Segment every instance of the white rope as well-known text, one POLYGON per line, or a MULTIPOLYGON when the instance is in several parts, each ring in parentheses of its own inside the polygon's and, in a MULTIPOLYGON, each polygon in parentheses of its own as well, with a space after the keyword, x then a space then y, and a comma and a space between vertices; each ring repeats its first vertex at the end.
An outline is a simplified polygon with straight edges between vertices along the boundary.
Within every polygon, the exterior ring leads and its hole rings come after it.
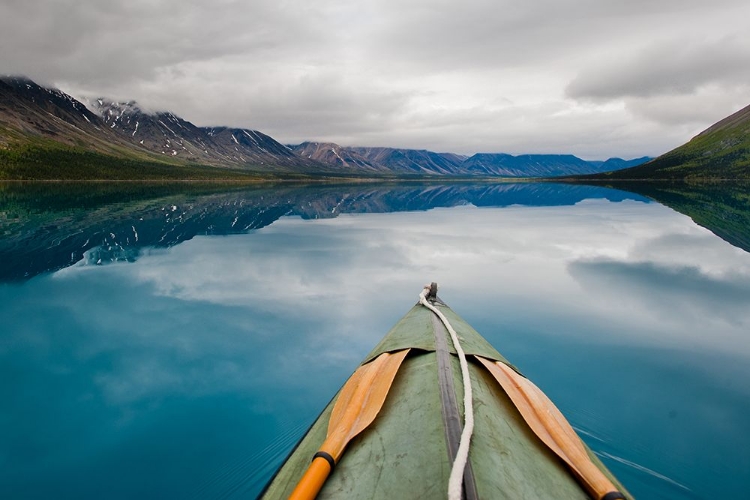
POLYGON ((461 436, 459 446, 449 479, 448 500, 461 500, 464 471, 468 458, 469 446, 473 431, 474 422, 472 390, 465 353, 461 346, 456 333, 446 317, 440 311, 427 301, 426 296, 429 291, 429 284, 419 296, 420 303, 435 313, 445 326, 450 335, 459 359, 463 381, 464 403, 464 426, 461 436))

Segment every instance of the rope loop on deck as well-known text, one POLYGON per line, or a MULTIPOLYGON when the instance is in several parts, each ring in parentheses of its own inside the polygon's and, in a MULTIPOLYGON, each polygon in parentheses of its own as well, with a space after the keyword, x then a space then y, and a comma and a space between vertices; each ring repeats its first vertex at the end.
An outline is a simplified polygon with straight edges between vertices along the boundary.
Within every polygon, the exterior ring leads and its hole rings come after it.
POLYGON ((458 356, 462 375, 464 398, 464 425, 455 459, 451 471, 449 480, 448 495, 448 500, 461 500, 464 472, 468 458, 469 448, 474 426, 473 402, 472 389, 466 357, 458 339, 458 335, 442 312, 428 302, 427 297, 430 291, 431 285, 426 285, 419 297, 419 302, 433 312, 443 323, 450 335, 455 350, 458 356))

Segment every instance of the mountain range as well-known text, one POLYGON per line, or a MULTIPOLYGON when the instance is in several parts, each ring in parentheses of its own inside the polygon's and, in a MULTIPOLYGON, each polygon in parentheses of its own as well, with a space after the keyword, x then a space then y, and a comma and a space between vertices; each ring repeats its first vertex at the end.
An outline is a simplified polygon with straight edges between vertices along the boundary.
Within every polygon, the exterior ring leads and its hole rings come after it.
POLYGON ((225 127, 200 127, 172 113, 146 110, 133 101, 121 102, 100 98, 83 103, 59 90, 43 87, 24 77, 2 77, 0 81, 0 178, 174 178, 239 177, 251 175, 359 177, 450 176, 475 177, 549 177, 599 173, 643 163, 650 158, 588 162, 572 155, 511 155, 499 153, 483 153, 469 156, 420 150, 379 147, 344 147, 330 143, 309 142, 286 146, 257 130, 225 127))
POLYGON ((264 170, 268 166, 301 170, 321 168, 321 166, 302 159, 288 148, 266 135, 256 130, 221 127, 199 127, 169 112, 148 112, 141 109, 135 101, 116 102, 100 97, 88 103, 88 107, 112 130, 125 137, 131 144, 142 147, 151 152, 172 157, 176 159, 232 168, 242 168, 251 165, 264 170))

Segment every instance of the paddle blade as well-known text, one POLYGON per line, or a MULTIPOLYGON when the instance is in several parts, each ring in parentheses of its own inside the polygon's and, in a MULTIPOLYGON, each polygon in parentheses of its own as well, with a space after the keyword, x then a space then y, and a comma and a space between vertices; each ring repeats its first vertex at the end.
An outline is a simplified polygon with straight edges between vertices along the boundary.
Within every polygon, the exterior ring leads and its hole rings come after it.
POLYGON ((383 353, 374 360, 358 368, 342 389, 332 411, 329 423, 327 438, 321 449, 329 453, 337 462, 347 443, 371 424, 381 409, 398 370, 409 349, 393 353, 383 353))
POLYGON ((399 367, 410 350, 406 349, 395 353, 383 353, 375 359, 357 369, 341 390, 332 411, 326 439, 321 446, 319 452, 328 455, 327 459, 316 455, 312 463, 298 483, 291 495, 289 500, 310 500, 315 498, 325 482, 334 464, 338 462, 348 442, 370 425, 381 410, 399 367))
POLYGON ((608 493, 618 491, 614 485, 591 460, 582 442, 563 415, 551 401, 537 386, 502 362, 494 362, 481 357, 475 356, 490 372, 500 384, 532 430, 548 448, 565 461, 574 474, 595 499, 600 499, 608 493))

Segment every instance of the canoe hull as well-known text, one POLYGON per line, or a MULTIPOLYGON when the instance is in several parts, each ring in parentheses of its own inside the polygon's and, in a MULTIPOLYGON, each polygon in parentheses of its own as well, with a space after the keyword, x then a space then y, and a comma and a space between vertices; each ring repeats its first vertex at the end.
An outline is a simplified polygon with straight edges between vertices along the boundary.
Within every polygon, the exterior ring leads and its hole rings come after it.
MULTIPOLYGON (((438 374, 438 359, 433 338, 436 330, 430 311, 418 305, 409 312, 365 359, 365 364, 382 352, 404 348, 412 349, 401 366, 382 409, 371 425, 350 443, 317 498, 329 499, 376 499, 445 498, 452 463, 444 421, 438 374), (413 343, 408 340, 413 332, 413 343)), ((469 369, 473 390, 475 425, 469 458, 478 498, 551 499, 585 499, 589 497, 564 464, 531 430, 502 388, 485 367, 469 355, 469 369)), ((328 421, 337 398, 333 399, 268 486, 263 499, 284 499, 288 497, 326 437, 328 421)), ((440 310, 448 316, 468 354, 475 354, 506 362, 480 335, 445 305, 440 310)), ((450 361, 459 413, 463 422, 462 388, 458 358, 451 353, 450 361)), ((593 462, 611 477, 599 460, 589 451, 593 462)))

